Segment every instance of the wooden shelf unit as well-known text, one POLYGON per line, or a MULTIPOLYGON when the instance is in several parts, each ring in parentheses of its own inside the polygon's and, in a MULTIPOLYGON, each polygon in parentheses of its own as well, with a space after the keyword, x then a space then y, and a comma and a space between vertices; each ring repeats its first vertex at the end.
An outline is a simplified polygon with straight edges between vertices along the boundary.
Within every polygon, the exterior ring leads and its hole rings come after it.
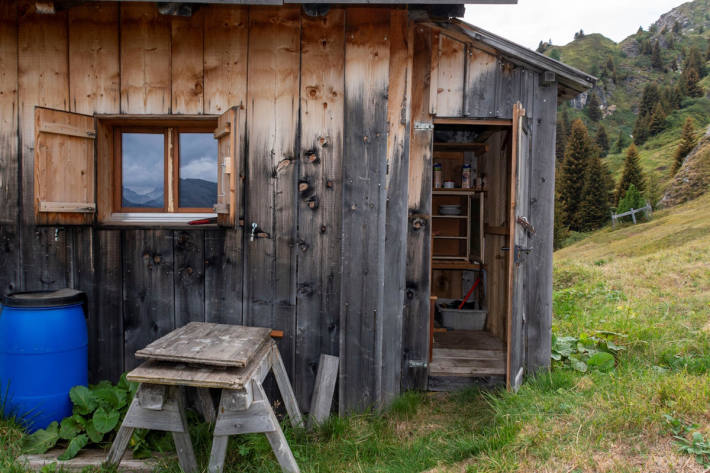
POLYGON ((438 206, 443 204, 460 203, 463 210, 463 215, 444 215, 438 214, 432 215, 432 238, 434 242, 432 254, 432 268, 438 262, 454 261, 472 264, 476 261, 483 261, 483 208, 484 196, 483 191, 479 189, 458 189, 433 189, 432 194, 432 204, 433 210, 438 212, 438 206), (448 241, 446 252, 437 251, 436 241, 440 242, 440 248, 448 241), (474 246, 474 238, 478 240, 478 244, 474 246), (458 249, 453 245, 459 242, 458 249))

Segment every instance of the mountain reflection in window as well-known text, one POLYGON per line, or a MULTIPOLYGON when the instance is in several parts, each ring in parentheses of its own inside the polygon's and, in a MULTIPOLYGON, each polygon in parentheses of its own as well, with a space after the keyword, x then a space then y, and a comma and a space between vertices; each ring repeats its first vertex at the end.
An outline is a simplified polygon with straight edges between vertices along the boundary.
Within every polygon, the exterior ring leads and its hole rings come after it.
POLYGON ((164 133, 129 133, 123 132, 122 137, 122 208, 155 208, 160 209, 164 208, 164 165, 165 161, 164 146, 164 133))
POLYGON ((217 142, 214 138, 212 133, 197 133, 181 132, 179 136, 179 188, 178 192, 180 208, 212 208, 217 200, 217 157, 218 153, 217 142))

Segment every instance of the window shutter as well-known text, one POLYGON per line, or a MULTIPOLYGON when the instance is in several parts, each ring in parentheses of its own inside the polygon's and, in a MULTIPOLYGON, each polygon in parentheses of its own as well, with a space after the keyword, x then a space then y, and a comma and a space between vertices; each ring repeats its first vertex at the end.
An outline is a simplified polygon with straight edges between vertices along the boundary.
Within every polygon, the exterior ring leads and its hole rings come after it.
POLYGON ((240 107, 232 107, 219 117, 217 128, 214 132, 214 136, 218 141, 218 196, 215 211, 218 215, 218 222, 219 226, 234 227, 238 224, 239 201, 237 188, 239 180, 239 173, 241 168, 240 125, 240 107))
POLYGON ((85 225, 93 223, 96 208, 95 199, 95 187, 94 156, 96 131, 93 117, 64 111, 35 107, 35 139, 34 172, 35 217, 38 224, 85 225))

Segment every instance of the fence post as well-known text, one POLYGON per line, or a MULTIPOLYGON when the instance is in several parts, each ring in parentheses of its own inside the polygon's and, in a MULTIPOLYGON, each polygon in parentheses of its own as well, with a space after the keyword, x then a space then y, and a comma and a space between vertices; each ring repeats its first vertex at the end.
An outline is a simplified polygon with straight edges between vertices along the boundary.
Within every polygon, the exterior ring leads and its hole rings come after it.
POLYGON ((631 214, 634 225, 635 224, 637 223, 635 215, 636 211, 635 209, 631 208, 631 214))

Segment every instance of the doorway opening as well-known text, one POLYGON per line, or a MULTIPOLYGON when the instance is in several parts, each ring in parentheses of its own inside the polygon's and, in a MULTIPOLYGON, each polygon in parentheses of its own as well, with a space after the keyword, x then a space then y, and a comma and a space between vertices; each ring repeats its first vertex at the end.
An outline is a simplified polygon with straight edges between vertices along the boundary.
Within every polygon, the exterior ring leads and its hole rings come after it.
POLYGON ((429 390, 450 390, 473 384, 505 384, 508 361, 508 316, 509 228, 511 191, 512 120, 435 119, 433 153, 434 171, 432 193, 431 292, 429 390))

